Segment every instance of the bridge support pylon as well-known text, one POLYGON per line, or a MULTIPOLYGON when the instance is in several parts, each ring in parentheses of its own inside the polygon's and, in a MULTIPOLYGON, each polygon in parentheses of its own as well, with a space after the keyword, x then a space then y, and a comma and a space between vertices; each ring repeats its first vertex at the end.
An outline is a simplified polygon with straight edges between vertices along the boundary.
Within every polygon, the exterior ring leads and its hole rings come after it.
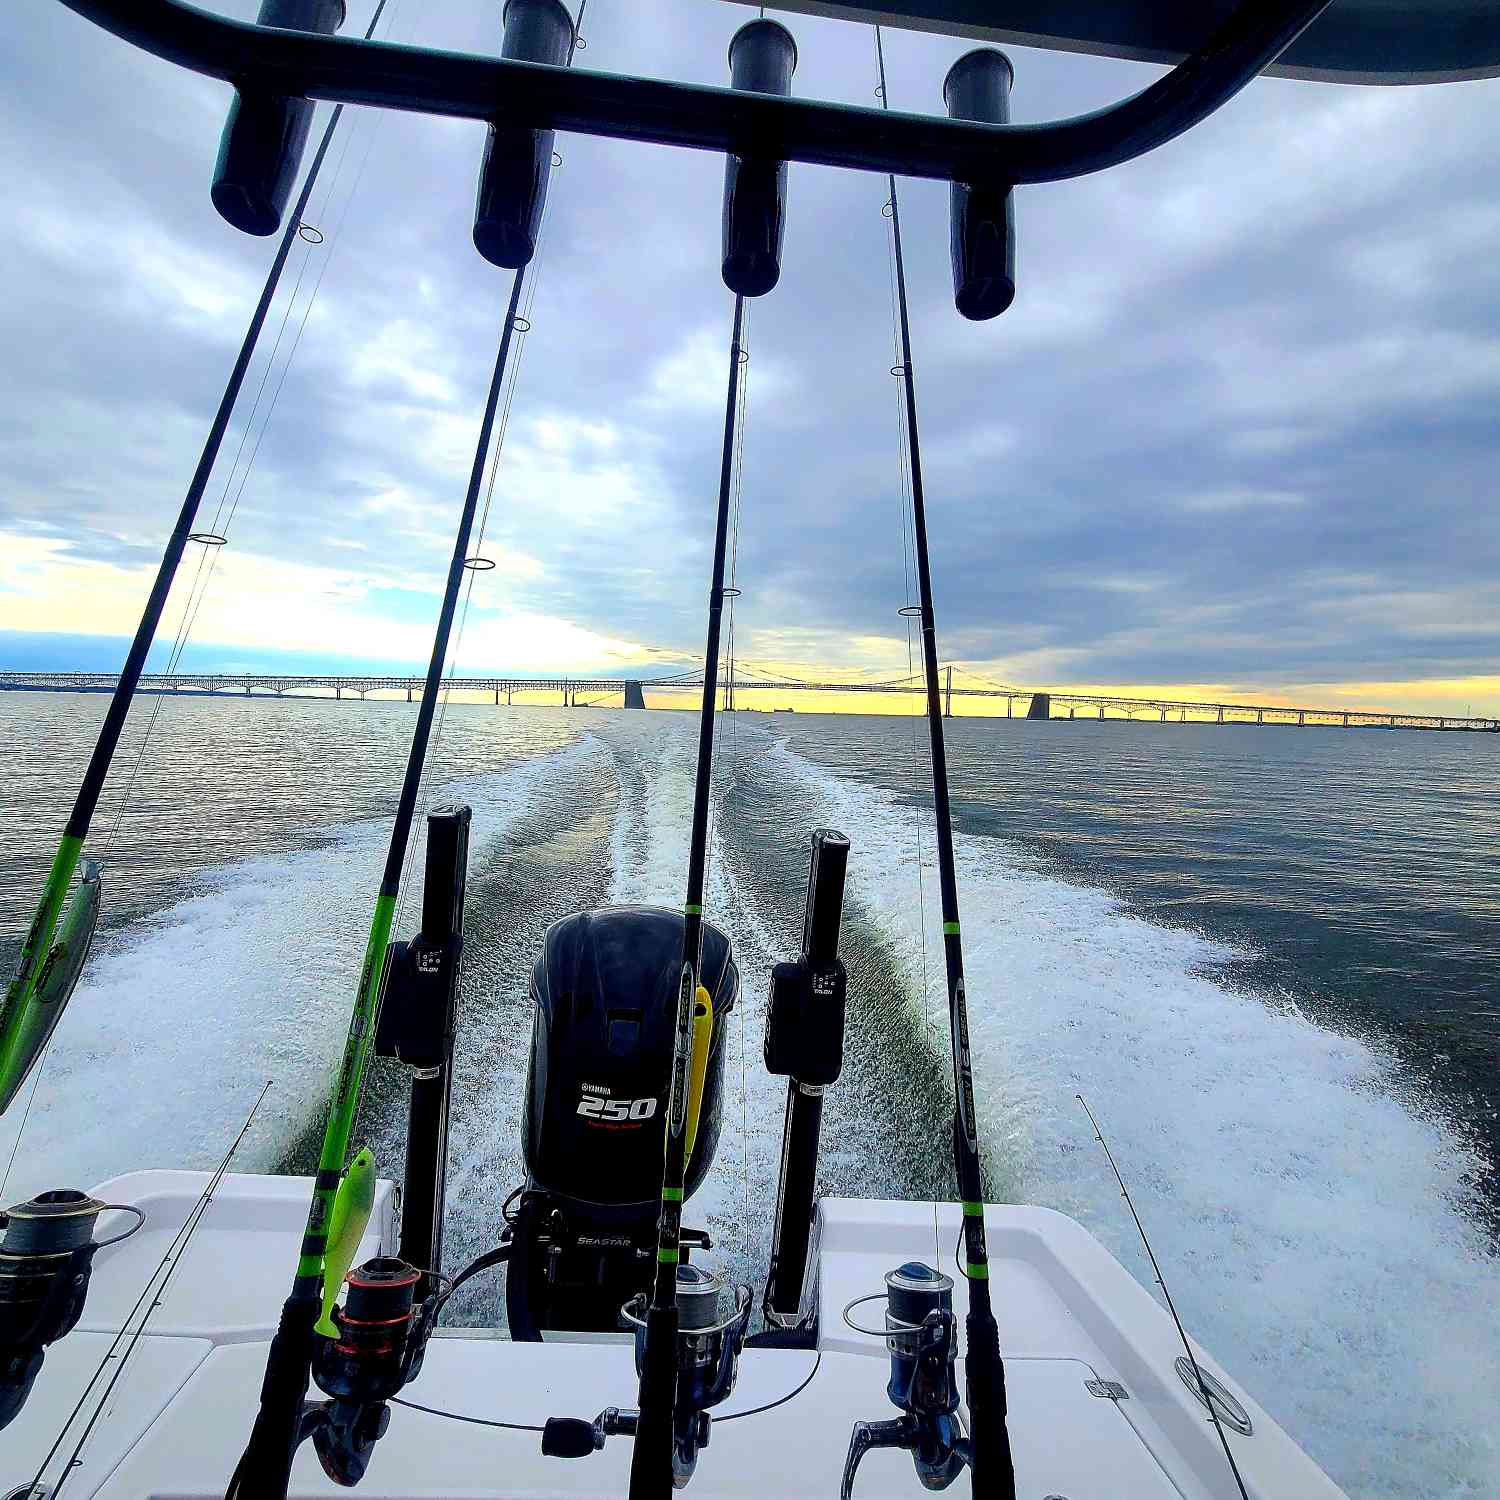
POLYGON ((1039 692, 1032 695, 1027 714, 1028 720, 1034 720, 1051 719, 1051 704, 1050 693, 1039 692))
POLYGON ((624 704, 625 709, 645 709, 647 705, 645 705, 641 681, 627 681, 625 685, 624 704))

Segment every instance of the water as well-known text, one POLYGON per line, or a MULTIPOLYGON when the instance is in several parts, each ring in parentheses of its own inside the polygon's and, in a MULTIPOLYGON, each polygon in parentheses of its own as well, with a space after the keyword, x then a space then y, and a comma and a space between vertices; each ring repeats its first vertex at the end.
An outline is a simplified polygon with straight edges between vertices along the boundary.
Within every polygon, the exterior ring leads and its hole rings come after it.
MULTIPOLYGON (((1048 1204, 1081 1218, 1146 1282, 1150 1274, 1074 1094, 1086 1093, 1118 1153, 1186 1321, 1353 1496, 1467 1497, 1500 1493, 1491 1391, 1500 1372, 1500 1279, 1496 1265, 1495 959, 1500 955, 1500 876, 1487 856, 1500 830, 1500 744, 1482 737, 959 720, 949 725, 969 989, 991 1195, 1048 1204)), ((266 1170, 305 1160, 345 1025, 414 708, 402 703, 193 699, 166 703, 106 872, 107 923, 35 1094, 6 1195, 157 1163, 211 1165, 267 1077, 277 1083, 237 1164, 266 1170)), ((766 970, 799 939, 808 828, 832 823, 853 839, 844 951, 851 973, 849 1062, 825 1114, 824 1189, 883 1197, 946 1193, 947 1058, 931 815, 922 809, 920 744, 907 720, 737 714, 721 730, 708 910, 734 937, 746 984, 726 1071, 726 1126, 715 1172, 687 1217, 711 1230, 738 1275, 763 1276, 781 1117, 781 1084, 764 1077, 758 1054, 766 970)), ((691 715, 451 706, 429 782, 475 806, 449 1202, 448 1257, 455 1264, 495 1242, 501 1198, 519 1180, 518 1111, 529 1023, 525 976, 545 925, 578 906, 619 899, 681 900, 694 747, 691 715)), ((105 703, 102 698, 9 694, 0 704, 5 849, 0 854, 0 958, 10 962, 105 703)), ((399 1174, 402 1105, 395 1078, 378 1075, 360 1127, 389 1173, 399 1174)), ((102 846, 132 758, 126 752, 98 823, 102 846)), ((477 1287, 464 1316, 492 1317, 496 1289, 477 1287)), ((138 706, 126 750, 151 710, 138 706)))

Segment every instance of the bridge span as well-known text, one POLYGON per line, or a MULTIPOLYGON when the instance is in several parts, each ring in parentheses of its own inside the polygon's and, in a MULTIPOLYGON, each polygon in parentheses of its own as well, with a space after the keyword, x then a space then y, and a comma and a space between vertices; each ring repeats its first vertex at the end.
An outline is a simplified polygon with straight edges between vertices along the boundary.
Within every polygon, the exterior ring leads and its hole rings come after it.
MULTIPOLYGON (((945 712, 951 717, 954 698, 1005 700, 1005 716, 1033 719, 1105 719, 1144 722, 1279 725, 1489 732, 1500 732, 1500 718, 1465 715, 1426 715, 1394 710, 1372 710, 1071 693, 985 682, 954 682, 955 667, 948 666, 942 688, 945 712)), ((146 674, 140 679, 143 693, 225 696, 353 695, 363 699, 370 693, 404 693, 407 702, 420 698, 425 682, 421 676, 347 674, 146 674)), ((645 707, 644 693, 702 693, 702 672, 655 678, 478 676, 444 678, 444 690, 489 694, 496 705, 513 705, 517 696, 550 698, 568 707, 591 707, 619 699, 628 707, 645 707)), ((909 699, 924 692, 919 679, 910 677, 880 681, 816 681, 767 675, 737 677, 722 684, 723 708, 733 711, 744 692, 861 694, 909 699)), ((113 692, 118 677, 110 673, 0 672, 0 691, 113 692)))

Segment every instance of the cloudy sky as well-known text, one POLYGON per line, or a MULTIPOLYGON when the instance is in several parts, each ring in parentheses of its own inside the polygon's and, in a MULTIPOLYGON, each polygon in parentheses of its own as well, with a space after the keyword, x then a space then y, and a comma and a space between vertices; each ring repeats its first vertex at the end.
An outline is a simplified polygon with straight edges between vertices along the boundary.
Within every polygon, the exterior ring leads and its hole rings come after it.
MULTIPOLYGON (((1112 173, 1019 193, 1018 300, 999 321, 969 325, 952 309, 944 187, 902 184, 942 656, 1009 684, 1106 684, 1500 713, 1500 543, 1493 517, 1500 449, 1500 81, 1384 91, 1264 79, 1188 136, 1112 173)), ((134 52, 53 3, 32 0, 0 21, 0 139, 7 294, 0 307, 0 666, 117 667, 274 248, 220 221, 207 193, 229 89, 134 52)), ((206 505, 237 501, 226 547, 193 620, 188 669, 414 667, 423 661, 509 285, 469 238, 481 126, 351 110, 309 214, 326 240, 295 252, 246 393, 253 398, 294 289, 289 319, 238 469, 233 428, 206 505)), ((564 137, 487 537, 458 665, 461 671, 645 670, 701 652, 731 301, 718 277, 720 159, 621 143, 564 137)), ((738 585, 740 654, 763 667, 883 675, 906 670, 903 552, 884 179, 793 165, 782 284, 753 306, 738 585)), ((725 46, 748 9, 705 0, 590 0, 580 65, 706 82, 726 82, 725 46)), ((1069 115, 1136 91, 1160 69, 1015 48, 1017 120, 1069 115)), ((873 103, 874 46, 868 29, 794 16, 800 95, 873 103)), ((392 0, 393 39, 497 51, 500 8, 488 0, 392 0)), ((938 112, 943 74, 965 42, 898 33, 886 39, 894 107, 938 112)), ((165 626, 175 634, 197 560, 192 554, 165 626)), ((364 29, 369 5, 353 0, 348 30, 364 29)))

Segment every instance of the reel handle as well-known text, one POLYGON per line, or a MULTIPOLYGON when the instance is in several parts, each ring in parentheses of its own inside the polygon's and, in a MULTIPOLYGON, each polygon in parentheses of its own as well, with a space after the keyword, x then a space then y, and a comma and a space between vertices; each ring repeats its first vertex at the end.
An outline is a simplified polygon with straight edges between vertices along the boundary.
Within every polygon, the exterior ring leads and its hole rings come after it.
POLYGON ((865 1454, 874 1448, 913 1448, 916 1442, 915 1419, 908 1415, 900 1418, 877 1422, 860 1421, 855 1423, 844 1468, 840 1492, 840 1500, 851 1500, 856 1472, 865 1454))

